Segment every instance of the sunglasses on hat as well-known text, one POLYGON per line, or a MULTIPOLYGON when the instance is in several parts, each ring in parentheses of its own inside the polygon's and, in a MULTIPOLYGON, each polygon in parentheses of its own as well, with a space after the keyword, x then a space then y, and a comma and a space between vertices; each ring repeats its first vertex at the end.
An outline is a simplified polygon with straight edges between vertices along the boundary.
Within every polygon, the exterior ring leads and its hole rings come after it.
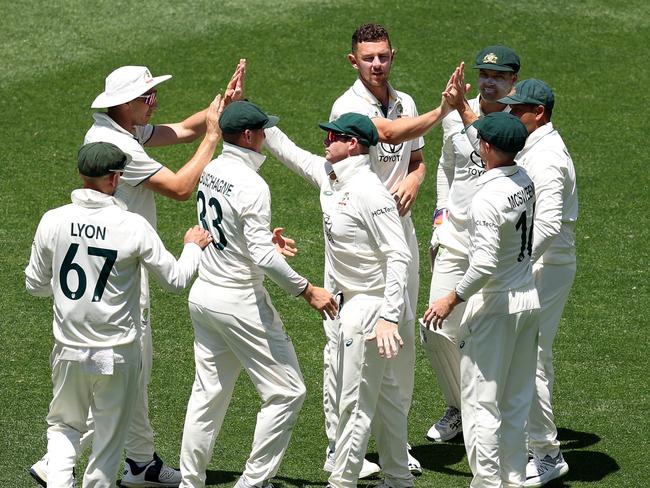
POLYGON ((143 95, 137 97, 135 98, 142 99, 143 99, 143 102, 150 107, 154 105, 156 101, 157 93, 156 91, 151 92, 151 93, 143 95))

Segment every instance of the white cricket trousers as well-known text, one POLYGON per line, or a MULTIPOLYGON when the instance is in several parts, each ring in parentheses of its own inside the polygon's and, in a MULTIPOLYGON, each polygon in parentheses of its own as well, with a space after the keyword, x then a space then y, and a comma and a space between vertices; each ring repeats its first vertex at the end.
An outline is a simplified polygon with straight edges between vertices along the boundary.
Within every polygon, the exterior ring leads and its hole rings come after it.
POLYGON ((539 315, 539 345, 538 343, 535 389, 528 422, 529 445, 540 458, 550 455, 556 457, 560 449, 552 406, 554 377, 553 358, 553 344, 564 308, 574 281, 576 270, 576 263, 559 265, 537 263, 533 268, 535 283, 538 293, 541 307, 539 315))
MULTIPOLYGON (((393 367, 401 380, 398 386, 400 393, 402 409, 408 417, 412 400, 414 385, 415 351, 415 318, 417 314, 417 307, 419 288, 419 250, 415 230, 410 215, 401 218, 406 240, 412 257, 408 270, 407 287, 408 305, 411 313, 406 313, 407 320, 400 323, 399 332, 404 342, 404 346, 397 357, 393 359, 393 367)), ((323 353, 324 364, 323 385, 323 403, 325 422, 325 428, 330 450, 335 450, 335 440, 339 420, 338 415, 339 410, 338 399, 338 340, 340 332, 339 319, 331 320, 323 320, 326 342, 323 353)), ((326 261, 325 270, 324 287, 328 290, 336 292, 336 286, 328 277, 328 265, 326 261)))
MULTIPOLYGON (((436 375, 441 392, 447 406, 452 406, 460 409, 461 405, 460 390, 460 352, 458 348, 458 338, 461 320, 466 304, 461 302, 444 321, 441 329, 433 330, 421 325, 420 329, 422 346, 436 375)), ((448 249, 440 244, 433 265, 429 299, 429 305, 434 301, 450 293, 460 281, 468 268, 469 263, 467 255, 448 249)))
POLYGON ((48 425, 48 488, 70 488, 74 486, 73 469, 80 451, 81 434, 86 431, 89 412, 93 415, 95 434, 87 466, 83 479, 83 488, 106 488, 114 486, 126 435, 129 426, 137 392, 140 367, 140 346, 136 343, 114 347, 114 370, 112 376, 88 373, 81 362, 62 359, 63 353, 55 347, 52 357, 53 396, 47 418, 48 425))
MULTIPOLYGON (((242 475, 251 486, 260 485, 276 474, 287 447, 299 412, 305 398, 306 390, 293 345, 265 289, 257 288, 250 291, 249 299, 237 303, 237 316, 213 311, 202 304, 190 302, 189 307, 195 334, 195 378, 187 409, 182 442, 180 465, 183 488, 205 486, 206 468, 211 460, 214 444, 230 402, 235 384, 242 367, 246 370, 263 403, 258 414, 251 452, 242 475)), ((215 297, 227 292, 224 288, 216 288, 215 297)), ((218 308, 218 298, 214 301, 218 308)))
POLYGON ((356 487, 369 440, 371 423, 386 481, 394 488, 404 488, 413 486, 413 478, 407 466, 407 417, 404 411, 399 384, 402 379, 396 370, 394 359, 380 358, 376 342, 366 342, 366 337, 374 330, 384 298, 378 296, 356 295, 345 301, 340 314, 339 365, 340 408, 334 459, 334 468, 328 481, 333 488, 349 488, 356 487))
MULTIPOLYGON (((138 387, 134 394, 136 398, 131 419, 131 424, 126 433, 125 445, 126 457, 137 462, 148 462, 153 459, 154 447, 154 433, 149 418, 148 395, 148 387, 151 378, 153 357, 151 323, 149 282, 147 270, 141 266, 141 292, 140 297, 141 319, 140 335, 138 340, 141 348, 141 366, 138 377, 138 387)), ((89 413, 87 425, 81 440, 81 451, 86 450, 93 441, 94 425, 92 413, 89 413)))
POLYGON ((463 433, 468 460, 473 476, 470 488, 520 487, 524 484, 527 459, 525 443, 525 425, 528 417, 534 386, 534 377, 538 330, 537 309, 510 314, 487 313, 480 311, 484 304, 474 295, 468 302, 462 326, 467 328, 469 334, 461 338, 459 345, 461 356, 461 390, 463 433))

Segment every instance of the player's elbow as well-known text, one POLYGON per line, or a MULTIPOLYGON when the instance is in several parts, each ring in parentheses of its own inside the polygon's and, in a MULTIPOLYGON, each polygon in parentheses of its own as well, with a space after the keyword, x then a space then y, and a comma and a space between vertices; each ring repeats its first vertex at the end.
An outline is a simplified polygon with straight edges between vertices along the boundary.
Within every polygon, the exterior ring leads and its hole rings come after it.
POLYGON ((382 128, 379 132, 379 137, 380 141, 385 143, 392 144, 398 144, 403 142, 403 137, 400 132, 395 130, 392 124, 388 124, 382 128))

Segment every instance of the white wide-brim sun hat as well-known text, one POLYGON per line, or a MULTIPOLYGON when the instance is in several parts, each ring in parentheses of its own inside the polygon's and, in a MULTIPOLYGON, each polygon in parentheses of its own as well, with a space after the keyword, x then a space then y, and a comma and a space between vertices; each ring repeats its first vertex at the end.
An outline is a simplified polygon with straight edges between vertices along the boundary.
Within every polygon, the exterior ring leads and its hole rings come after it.
POLYGON ((145 93, 157 85, 171 78, 171 75, 165 75, 153 77, 149 69, 143 66, 124 66, 115 70, 107 76, 105 83, 105 91, 96 97, 90 108, 108 108, 128 102, 145 93))

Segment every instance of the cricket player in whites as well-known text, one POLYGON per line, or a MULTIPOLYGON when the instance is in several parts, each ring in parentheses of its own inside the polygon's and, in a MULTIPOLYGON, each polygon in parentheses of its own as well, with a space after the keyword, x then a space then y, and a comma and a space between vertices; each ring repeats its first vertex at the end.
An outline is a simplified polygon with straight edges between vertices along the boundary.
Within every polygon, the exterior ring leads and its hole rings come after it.
POLYGON ((469 211, 469 267, 451 292, 432 302, 423 317, 424 323, 434 329, 444 328, 444 321, 459 303, 466 303, 458 339, 461 358, 461 408, 465 445, 473 477, 470 488, 515 488, 524 485, 526 464, 525 431, 534 385, 538 327, 537 316, 539 301, 533 278, 531 261, 535 194, 534 185, 524 169, 514 163, 514 157, 524 146, 528 133, 523 123, 511 114, 496 112, 476 120, 473 125, 478 133, 481 157, 487 170, 476 182, 476 193, 472 199, 469 211))
MULTIPOLYGON (((507 106, 498 100, 508 94, 515 83, 520 66, 520 59, 513 50, 504 46, 495 45, 486 47, 478 53, 474 67, 478 72, 478 96, 468 101, 462 96, 465 85, 459 81, 456 85, 456 97, 447 97, 447 101, 456 109, 443 119, 443 144, 437 171, 437 202, 433 220, 434 230, 430 247, 432 270, 429 303, 447 294, 454 288, 468 267, 469 223, 469 204, 476 190, 476 182, 485 171, 485 165, 478 151, 478 141, 474 130, 467 134, 462 133, 464 127, 487 114, 507 110, 507 106)), ((460 354, 458 348, 458 331, 465 304, 459 304, 446 320, 442 328, 431 330, 425 327, 420 329, 423 348, 436 375, 446 406, 443 416, 431 426, 426 435, 429 440, 437 442, 447 441, 463 430, 460 409, 460 354)), ((463 64, 455 77, 461 77, 463 64)))
POLYGON ((297 147, 277 128, 267 130, 267 146, 273 155, 320 190, 327 268, 331 276, 327 277, 340 299, 341 307, 337 323, 338 331, 337 350, 332 356, 338 363, 338 421, 334 440, 336 447, 331 459, 330 488, 356 488, 363 466, 372 423, 385 480, 380 486, 384 488, 404 488, 413 486, 413 478, 407 463, 407 417, 403 407, 399 384, 402 379, 395 368, 403 343, 399 333, 408 313, 405 307, 406 288, 404 281, 410 259, 410 255, 395 201, 371 168, 369 150, 378 143, 377 129, 367 116, 348 112, 330 123, 319 124, 328 133, 324 141, 326 158, 314 155, 297 147))
POLYGON ((178 292, 189 283, 197 268, 204 248, 211 242, 211 236, 197 225, 186 233, 184 250, 178 261, 167 251, 154 229, 143 217, 127 211, 124 203, 113 197, 121 174, 131 159, 112 143, 92 143, 81 147, 78 156, 78 168, 84 187, 72 192, 72 203, 47 212, 41 219, 35 237, 29 264, 25 271, 27 291, 37 296, 54 296, 53 330, 55 342, 51 357, 52 365, 53 397, 48 414, 48 487, 53 488, 73 488, 73 470, 80 451, 80 437, 86 430, 86 422, 90 411, 94 419, 95 434, 83 482, 85 488, 107 488, 114 486, 121 455, 140 387, 138 379, 141 367, 140 328, 140 292, 141 268, 145 266, 166 289, 178 292))
POLYGON ((575 230, 578 214, 578 198, 574 165, 562 138, 551 122, 555 99, 552 90, 545 82, 535 79, 528 79, 515 84, 515 93, 499 101, 510 105, 511 113, 521 119, 530 134, 523 150, 518 154, 515 162, 526 169, 535 185, 536 197, 535 221, 532 252, 533 272, 541 306, 539 321, 539 341, 537 358, 536 386, 527 426, 529 448, 534 454, 527 466, 525 487, 539 487, 567 473, 569 468, 561 453, 552 407, 552 397, 554 378, 552 347, 562 313, 574 280, 576 271, 575 230))
MULTIPOLYGON (((84 137, 84 143, 99 142, 111 142, 131 157, 122 177, 115 195, 127 205, 127 209, 144 217, 155 230, 157 222, 155 193, 176 200, 187 200, 193 193, 203 168, 211 160, 220 138, 217 121, 222 106, 221 97, 217 96, 210 106, 176 123, 153 125, 150 120, 158 106, 158 85, 172 77, 167 75, 153 77, 149 69, 143 66, 123 66, 110 73, 105 79, 105 90, 96 97, 90 107, 107 111, 93 113, 94 122, 84 137), (191 158, 176 173, 148 155, 145 147, 164 146, 191 142, 201 137, 202 141, 191 158)), ((180 482, 180 472, 170 467, 157 456, 154 447, 154 433, 149 419, 148 386, 151 377, 153 352, 150 323, 151 319, 147 270, 143 268, 141 304, 142 313, 140 338, 142 350, 141 386, 125 445, 126 454, 125 469, 121 482, 125 487, 177 487, 180 482)), ((241 59, 224 95, 225 103, 242 95, 246 61, 241 59)), ((31 467, 30 474, 44 487, 47 483, 47 460, 45 456, 31 467)), ((82 440, 82 446, 91 440, 92 422, 90 420, 88 433, 82 440)))
MULTIPOLYGON (((415 201, 426 172, 422 150, 424 143, 422 136, 443 118, 451 108, 444 104, 419 117, 415 102, 408 94, 395 90, 389 83, 390 72, 395 55, 388 33, 383 26, 376 24, 364 24, 353 33, 351 51, 347 58, 359 76, 356 82, 334 102, 330 116, 331 122, 348 112, 355 112, 369 117, 378 130, 380 144, 370 148, 371 167, 394 198, 398 209, 411 257, 408 273, 406 305, 407 319, 400 327, 400 333, 404 341, 404 348, 396 359, 394 367, 399 381, 403 409, 407 417, 410 408, 414 384, 415 348, 415 321, 419 284, 419 253, 415 231, 410 214, 410 210, 415 201)), ((324 352, 324 408, 329 444, 325 469, 330 469, 335 446, 333 442, 338 422, 336 402, 336 362, 333 352, 337 350, 336 342, 338 330, 337 323, 333 321, 324 323, 328 340, 324 352)), ((415 474, 422 474, 421 464, 408 452, 409 469, 415 474)), ((366 461, 363 471, 364 476, 378 471, 379 467, 366 461)))
POLYGON ((199 276, 192 287, 189 297, 189 307, 195 334, 194 348, 196 373, 185 421, 181 452, 182 488, 205 487, 206 468, 211 459, 214 443, 222 424, 240 371, 244 368, 261 397, 262 405, 258 414, 251 453, 236 488, 273 488, 269 480, 276 474, 287 447, 306 392, 294 348, 263 284, 266 275, 289 294, 302 297, 324 317, 336 317, 338 307, 331 293, 322 288, 315 287, 291 268, 274 245, 271 230, 271 197, 268 186, 257 173, 266 158, 260 152, 265 136, 265 129, 277 124, 279 118, 267 115, 251 102, 239 101, 226 106, 219 122, 224 140, 222 154, 206 167, 200 178, 197 196, 198 221, 213 235, 214 243, 204 254, 199 269, 199 276))

